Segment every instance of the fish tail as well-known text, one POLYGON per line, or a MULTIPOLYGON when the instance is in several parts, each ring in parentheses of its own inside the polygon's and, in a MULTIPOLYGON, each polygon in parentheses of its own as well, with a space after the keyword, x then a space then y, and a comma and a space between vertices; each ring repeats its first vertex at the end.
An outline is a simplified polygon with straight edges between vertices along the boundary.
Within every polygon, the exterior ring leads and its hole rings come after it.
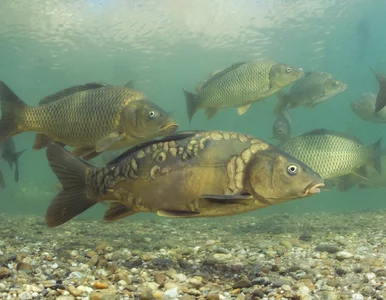
POLYGON ((381 154, 381 138, 380 138, 372 145, 373 153, 373 165, 380 175, 382 174, 381 154))
POLYGON ((46 220, 48 227, 55 227, 65 223, 89 208, 99 202, 97 198, 90 187, 87 183, 87 175, 94 167, 87 163, 76 157, 58 143, 51 143, 47 148, 47 157, 50 166, 62 185, 62 189, 57 196, 53 199, 46 212, 46 220))
POLYGON ((5 187, 5 183, 3 175, 0 169, 0 189, 4 189, 5 187))
POLYGON ((283 112, 286 108, 289 102, 289 98, 287 93, 281 90, 277 92, 278 101, 274 109, 274 114, 277 115, 278 115, 283 112))
POLYGON ((188 118, 189 118, 189 122, 191 123, 192 118, 196 112, 198 107, 197 108, 196 95, 192 93, 187 91, 185 88, 184 91, 186 101, 188 118))
POLYGON ((21 132, 22 130, 20 124, 22 115, 27 106, 4 82, 0 81, 0 99, 2 114, 0 121, 0 141, 8 138, 21 132))
POLYGON ((25 150, 16 153, 16 158, 14 164, 15 162, 15 178, 14 176, 15 182, 17 182, 19 181, 19 165, 18 160, 20 157, 27 149, 23 149, 25 150))

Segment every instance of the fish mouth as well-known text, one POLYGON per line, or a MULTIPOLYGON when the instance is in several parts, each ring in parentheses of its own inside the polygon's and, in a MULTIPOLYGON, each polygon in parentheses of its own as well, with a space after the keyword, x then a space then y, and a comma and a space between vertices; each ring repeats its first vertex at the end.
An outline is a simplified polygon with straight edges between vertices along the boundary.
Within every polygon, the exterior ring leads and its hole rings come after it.
POLYGON ((343 84, 341 88, 341 91, 345 91, 348 87, 348 85, 347 84, 343 84))
POLYGON ((320 193, 320 189, 324 187, 326 185, 323 183, 319 183, 315 184, 311 184, 306 187, 304 194, 304 196, 320 193))
POLYGON ((165 133, 169 134, 173 133, 178 129, 179 125, 176 123, 167 123, 165 124, 160 127, 160 131, 163 133, 165 133))

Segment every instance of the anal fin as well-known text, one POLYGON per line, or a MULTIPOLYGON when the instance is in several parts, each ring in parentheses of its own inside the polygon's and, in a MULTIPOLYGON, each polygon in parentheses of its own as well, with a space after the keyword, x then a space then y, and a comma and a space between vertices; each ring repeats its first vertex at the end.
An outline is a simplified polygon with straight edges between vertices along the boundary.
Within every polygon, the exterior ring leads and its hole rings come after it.
POLYGON ((46 135, 42 133, 37 133, 35 137, 34 143, 32 148, 35 150, 38 150, 47 147, 53 140, 46 135))
POLYGON ((110 208, 104 212, 104 220, 109 221, 114 221, 122 219, 131 215, 137 214, 137 210, 133 210, 129 207, 121 203, 112 203, 114 204, 110 204, 110 208))
POLYGON ((250 104, 245 104, 247 105, 237 107, 238 115, 241 115, 245 113, 250 107, 252 103, 248 103, 250 104))

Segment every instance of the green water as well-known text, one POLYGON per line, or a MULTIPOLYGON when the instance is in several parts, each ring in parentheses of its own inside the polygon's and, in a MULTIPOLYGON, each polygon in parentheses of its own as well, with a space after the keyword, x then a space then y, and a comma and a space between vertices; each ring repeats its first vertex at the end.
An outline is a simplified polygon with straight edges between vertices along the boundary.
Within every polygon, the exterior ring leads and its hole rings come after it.
MULTIPOLYGON (((246 114, 238 116, 235 108, 225 108, 209 122, 202 111, 197 112, 190 125, 187 118, 183 87, 194 92, 195 85, 210 73, 238 61, 257 59, 271 59, 309 70, 330 72, 349 86, 347 91, 312 110, 301 108, 290 110, 294 135, 316 128, 326 128, 353 133, 366 143, 372 143, 385 133, 385 125, 364 123, 350 110, 350 103, 364 92, 377 92, 378 86, 369 66, 386 73, 386 18, 386 2, 382 0, 299 1, 249 0, 197 1, 179 0, 142 1, 128 0, 106 0, 102 1, 62 0, 52 1, 2 0, 0 4, 0 77, 24 102, 35 106, 41 98, 68 86, 96 81, 122 85, 129 80, 134 80, 135 87, 147 94, 149 98, 173 114, 180 125, 180 130, 193 129, 212 129, 236 131, 251 134, 272 142, 273 108, 277 100, 275 96, 254 104, 246 114), (357 31, 358 24, 362 18, 368 21, 371 34, 363 60, 358 60, 358 49, 365 46, 357 31)), ((29 148, 20 160, 20 183, 13 183, 13 174, 4 161, 0 163, 8 187, 0 192, 1 211, 16 214, 34 214, 43 215, 54 194, 56 179, 48 165, 44 150, 36 151, 31 149, 35 133, 28 132, 15 136, 14 140, 18 149, 29 148)), ((249 214, 298 213, 318 211, 344 211, 386 209, 385 189, 351 190, 344 193, 333 191, 254 212, 249 214)), ((101 204, 81 215, 100 219, 105 208, 101 204)), ((134 218, 150 218, 149 214, 139 214, 134 218)))

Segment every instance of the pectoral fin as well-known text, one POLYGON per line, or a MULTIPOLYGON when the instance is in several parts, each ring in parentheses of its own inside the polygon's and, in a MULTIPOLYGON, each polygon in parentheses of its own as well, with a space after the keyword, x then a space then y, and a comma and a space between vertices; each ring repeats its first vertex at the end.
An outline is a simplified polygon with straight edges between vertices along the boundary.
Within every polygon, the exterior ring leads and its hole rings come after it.
POLYGON ((239 106, 237 109, 239 115, 241 115, 245 113, 250 107, 252 103, 250 103, 248 104, 243 106, 239 106))
POLYGON ((159 210, 161 211, 157 211, 157 214, 162 217, 166 217, 183 218, 188 218, 197 217, 201 214, 199 212, 183 211, 173 211, 159 210))
POLYGON ((211 195, 207 194, 205 195, 201 195, 200 197, 207 200, 223 204, 239 204, 244 200, 249 200, 253 199, 253 196, 250 194, 229 195, 211 195))
POLYGON ((112 133, 106 137, 101 139, 96 142, 95 151, 98 152, 102 152, 106 150, 111 146, 122 139, 125 135, 126 134, 119 134, 118 132, 114 132, 112 133))
POLYGON ((121 219, 137 213, 137 211, 133 210, 129 207, 121 203, 112 203, 114 204, 110 204, 110 209, 106 210, 104 216, 104 220, 109 221, 114 221, 119 220, 121 219))

